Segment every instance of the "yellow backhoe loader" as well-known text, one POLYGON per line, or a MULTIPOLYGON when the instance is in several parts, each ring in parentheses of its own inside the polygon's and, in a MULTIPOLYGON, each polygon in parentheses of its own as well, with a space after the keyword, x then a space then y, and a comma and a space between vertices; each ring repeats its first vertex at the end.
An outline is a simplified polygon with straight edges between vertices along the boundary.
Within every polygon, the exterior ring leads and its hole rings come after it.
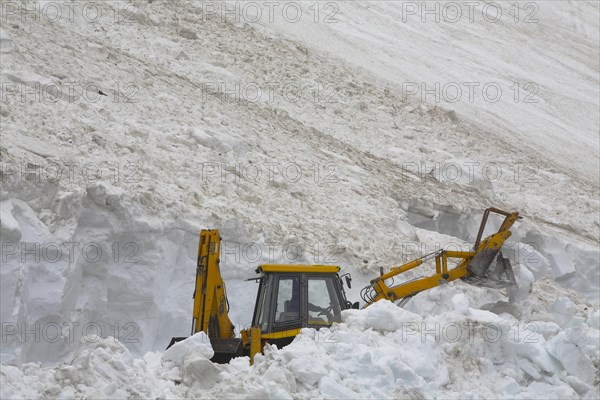
MULTIPOLYGON (((196 280, 191 335, 203 331, 208 335, 215 353, 213 362, 227 362, 234 357, 248 355, 251 361, 267 342, 281 347, 290 344, 303 327, 322 328, 341 321, 341 310, 360 307, 358 302, 352 303, 347 300, 343 286, 345 277, 346 286, 351 286, 350 274, 339 275, 341 267, 326 265, 286 265, 280 264, 260 265, 256 268, 258 288, 251 328, 240 331, 240 337, 236 337, 233 326, 228 315, 229 308, 225 285, 220 272, 219 264, 221 239, 217 230, 201 230, 196 269, 196 280)), ((509 260, 503 257, 500 251, 505 241, 511 234, 510 229, 519 216, 516 212, 510 213, 494 208, 487 208, 484 213, 474 247, 472 251, 437 251, 397 267, 392 268, 374 279, 360 292, 365 307, 384 299, 397 302, 401 306, 418 293, 457 279, 479 286, 494 288, 501 288, 517 284, 509 260), (397 276, 421 265, 430 259, 435 259, 436 272, 432 275, 397 284, 393 281, 397 276), (498 231, 482 239, 490 213, 502 215, 503 221, 498 231), (448 263, 450 259, 458 260, 457 266, 449 270, 448 263)), ((174 337, 168 347, 185 338, 174 337)))

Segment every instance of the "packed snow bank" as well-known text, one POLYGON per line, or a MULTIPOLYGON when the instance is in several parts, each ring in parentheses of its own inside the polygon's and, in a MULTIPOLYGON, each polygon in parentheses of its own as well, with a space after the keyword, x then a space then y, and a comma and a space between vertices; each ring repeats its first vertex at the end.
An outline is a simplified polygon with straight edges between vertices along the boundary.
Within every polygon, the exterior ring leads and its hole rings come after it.
POLYGON ((212 387, 218 375, 219 370, 210 360, 214 354, 210 341, 204 332, 200 332, 182 341, 175 344, 164 352, 161 358, 163 364, 174 367, 170 371, 170 377, 185 384, 190 387, 203 389, 212 387))
POLYGON ((172 337, 189 331, 193 277, 192 258, 196 251, 198 231, 181 220, 169 222, 141 214, 138 208, 117 188, 109 184, 89 184, 87 190, 59 191, 40 207, 46 210, 38 214, 25 200, 3 200, 1 221, 3 258, 1 271, 2 359, 6 361, 16 356, 23 362, 34 361, 56 363, 70 356, 82 336, 94 334, 104 337, 112 335, 123 341, 134 354, 140 355, 155 348, 164 349, 172 337))
MULTIPOLYGON (((196 252, 198 227, 178 218, 170 221, 151 218, 117 188, 107 183, 89 184, 86 191, 59 191, 39 207, 45 211, 37 213, 25 200, 3 200, 0 227, 14 245, 42 246, 37 257, 19 248, 5 247, 3 265, 0 273, 3 332, 2 361, 7 362, 15 358, 21 363, 41 361, 46 365, 61 362, 72 357, 83 335, 115 336, 125 344, 133 355, 140 356, 149 351, 163 350, 172 337, 189 333, 194 278, 194 259, 196 252), (87 247, 93 250, 98 246, 102 249, 102 256, 83 250, 87 247), (58 258, 46 250, 61 248, 58 258), (66 243, 77 243, 79 247, 69 247, 66 243)), ((290 259, 269 259, 266 249, 261 260, 253 260, 231 251, 236 245, 255 244, 267 249, 268 237, 256 235, 256 241, 248 241, 248 226, 238 219, 228 219, 218 225, 225 240, 222 258, 222 271, 230 292, 231 316, 238 330, 250 322, 256 291, 256 283, 244 280, 253 276, 255 266, 262 262, 290 262, 290 259)), ((418 220, 415 208, 408 207, 408 218, 417 228, 405 223, 402 228, 415 235, 415 251, 409 251, 408 246, 396 246, 386 250, 400 263, 437 249, 464 244, 459 238, 472 241, 480 216, 467 214, 452 215, 431 209, 436 218, 418 220)), ((535 242, 545 246, 540 252, 527 249, 524 235, 517 230, 517 241, 507 246, 520 286, 508 292, 509 296, 521 299, 530 290, 534 279, 553 278, 551 265, 542 254, 560 254, 560 249, 579 250, 576 246, 548 246, 547 236, 540 236, 535 242)), ((477 305, 506 300, 504 291, 484 291, 474 287, 462 285, 459 290, 465 291, 471 301, 487 300, 477 305)), ((344 262, 344 271, 353 272, 355 281, 348 299, 359 300, 358 292, 375 274, 368 269, 364 275, 350 262, 344 262)), ((581 257, 571 257, 581 271, 588 271, 587 277, 577 277, 577 288, 584 294, 587 286, 595 290, 593 275, 599 272, 590 266, 591 254, 587 263, 580 263, 581 257)), ((445 286, 441 292, 424 293, 412 300, 408 307, 421 298, 431 299, 435 293, 444 303, 455 290, 445 286)), ((316 262, 308 253, 291 262, 316 262)), ((439 305, 425 302, 422 307, 432 310, 439 305)), ((422 271, 411 272, 406 277, 416 278, 422 271)), ((555 265, 566 265, 567 260, 555 265)))
POLYGON ((69 364, 47 369, 35 363, 26 364, 21 368, 2 364, 2 398, 74 397, 105 398, 166 398, 199 396, 211 398, 413 398, 469 398, 473 397, 531 399, 598 398, 598 355, 600 351, 598 313, 572 318, 562 333, 551 322, 534 320, 524 323, 507 314, 497 314, 472 308, 463 294, 452 297, 452 308, 435 315, 423 316, 400 308, 387 301, 381 301, 364 310, 347 310, 343 312, 343 322, 328 329, 303 329, 292 344, 282 349, 267 345, 264 355, 258 355, 252 367, 247 357, 234 359, 230 364, 218 365, 208 361, 213 352, 205 333, 199 333, 177 344, 163 353, 148 353, 142 358, 134 358, 124 346, 113 339, 88 338, 69 364))

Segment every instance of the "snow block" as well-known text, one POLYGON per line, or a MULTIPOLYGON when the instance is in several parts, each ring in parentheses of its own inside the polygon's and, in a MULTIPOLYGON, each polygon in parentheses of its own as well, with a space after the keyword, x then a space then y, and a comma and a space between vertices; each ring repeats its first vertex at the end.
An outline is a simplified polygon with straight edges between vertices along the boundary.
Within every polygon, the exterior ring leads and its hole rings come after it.
POLYGON ((214 353, 208 337, 204 332, 199 332, 194 335, 182 341, 176 343, 164 352, 162 356, 162 361, 171 361, 178 365, 183 366, 186 357, 200 355, 208 360, 213 357, 214 353))

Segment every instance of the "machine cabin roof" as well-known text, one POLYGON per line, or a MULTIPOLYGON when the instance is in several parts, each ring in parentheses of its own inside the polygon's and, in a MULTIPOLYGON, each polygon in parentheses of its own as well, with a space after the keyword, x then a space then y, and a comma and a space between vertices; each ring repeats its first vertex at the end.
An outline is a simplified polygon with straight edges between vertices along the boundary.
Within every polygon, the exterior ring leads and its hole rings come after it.
POLYGON ((290 273, 337 273, 341 270, 339 266, 325 265, 304 265, 282 264, 266 264, 262 265, 259 265, 257 269, 257 273, 289 272, 290 273))

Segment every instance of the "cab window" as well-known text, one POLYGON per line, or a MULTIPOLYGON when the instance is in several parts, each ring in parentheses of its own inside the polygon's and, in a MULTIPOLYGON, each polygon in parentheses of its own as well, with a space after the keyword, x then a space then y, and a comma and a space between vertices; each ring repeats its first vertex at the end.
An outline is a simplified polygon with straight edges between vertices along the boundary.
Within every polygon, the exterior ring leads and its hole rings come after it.
POLYGON ((279 276, 276 300, 275 318, 274 321, 275 325, 286 325, 286 330, 287 329, 293 328, 287 325, 300 325, 301 320, 300 313, 301 308, 300 297, 300 276, 279 276))
POLYGON ((339 300, 335 289, 334 282, 332 277, 308 277, 308 325, 329 325, 334 322, 341 322, 341 310, 339 300))

